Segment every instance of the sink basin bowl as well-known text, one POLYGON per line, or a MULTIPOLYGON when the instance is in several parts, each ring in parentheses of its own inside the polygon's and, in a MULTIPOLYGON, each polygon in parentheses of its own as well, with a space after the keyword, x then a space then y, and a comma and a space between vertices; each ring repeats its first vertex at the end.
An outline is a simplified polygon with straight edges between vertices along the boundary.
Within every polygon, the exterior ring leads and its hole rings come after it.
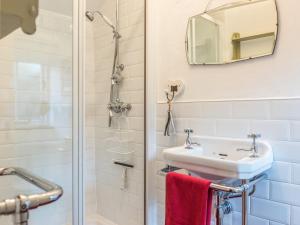
POLYGON ((257 141, 259 157, 255 158, 251 157, 252 153, 253 152, 241 151, 237 149, 250 149, 252 144, 252 140, 244 139, 218 138, 211 137, 193 137, 193 140, 201 144, 201 146, 193 146, 193 149, 187 149, 183 146, 166 149, 163 152, 163 158, 169 165, 178 167, 207 178, 214 179, 224 179, 228 178, 241 179, 250 179, 262 173, 271 168, 273 161, 273 156, 272 147, 265 141, 257 141))

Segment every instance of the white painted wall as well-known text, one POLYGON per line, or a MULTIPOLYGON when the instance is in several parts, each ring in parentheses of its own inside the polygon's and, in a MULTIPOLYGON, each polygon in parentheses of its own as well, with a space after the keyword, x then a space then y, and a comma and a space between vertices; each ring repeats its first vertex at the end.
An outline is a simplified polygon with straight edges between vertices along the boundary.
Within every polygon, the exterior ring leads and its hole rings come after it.
MULTIPOLYGON (((158 77, 158 84, 159 90, 163 90, 168 79, 180 79, 184 80, 186 86, 186 90, 184 95, 177 100, 184 101, 230 99, 276 98, 300 96, 300 91, 299 87, 300 79, 298 67, 300 62, 299 54, 300 46, 296 44, 300 34, 300 27, 294 18, 297 18, 300 3, 295 0, 284 1, 280 0, 278 1, 280 29, 278 44, 275 54, 272 56, 245 62, 222 66, 191 66, 187 64, 185 52, 185 37, 187 22, 188 18, 203 11, 208 1, 188 0, 166 0, 164 1, 154 0, 148 2, 148 24, 149 26, 148 37, 153 43, 149 57, 153 57, 153 62, 149 67, 155 67, 155 72, 158 77)), ((164 92, 158 92, 158 101, 165 101, 164 92)))
POLYGON ((73 14, 73 0, 39 0, 39 4, 40 8, 46 10, 62 14, 70 16, 73 14))
MULTIPOLYGON (((165 166, 161 152, 165 148, 184 144, 185 136, 182 129, 190 127, 194 129, 194 135, 199 135, 220 137, 245 138, 248 133, 253 132, 261 133, 264 139, 268 141, 273 148, 275 161, 272 168, 269 172, 269 179, 260 183, 257 187, 257 191, 251 199, 249 213, 249 225, 299 225, 300 218, 299 214, 300 208, 300 184, 299 180, 300 166, 300 100, 263 100, 259 101, 237 101, 215 102, 177 103, 174 106, 175 125, 177 129, 177 135, 169 137, 164 137, 163 132, 166 116, 167 105, 163 104, 157 104, 157 127, 156 132, 157 138, 156 161, 156 166, 153 172, 152 184, 156 189, 156 205, 157 211, 156 216, 157 220, 155 225, 164 225, 165 183, 165 177, 160 177, 156 172, 165 166)), ((233 200, 234 213, 223 220, 225 225, 241 225, 241 204, 240 200, 233 200)))
MULTIPOLYGON (((251 131, 261 133, 266 140, 270 142, 274 150, 274 157, 275 163, 269 173, 269 179, 259 184, 256 194, 251 198, 249 214, 249 225, 299 225, 300 199, 299 194, 300 188, 298 176, 300 165, 300 103, 300 99, 288 100, 253 100, 257 98, 268 98, 291 97, 299 95, 299 85, 300 59, 298 55, 299 45, 295 46, 296 40, 299 39, 300 29, 299 21, 294 20, 297 14, 295 6, 300 4, 296 0, 282 1, 278 2, 280 14, 280 21, 281 29, 277 50, 274 56, 256 60, 228 65, 207 67, 187 65, 185 57, 184 45, 186 22, 188 17, 198 13, 205 8, 206 2, 192 0, 162 1, 154 0, 148 2, 147 59, 147 70, 148 93, 152 101, 147 103, 153 111, 153 105, 158 101, 155 115, 148 114, 147 123, 153 122, 156 118, 156 127, 151 126, 148 130, 151 134, 148 138, 148 142, 156 142, 156 150, 151 143, 148 155, 156 155, 155 167, 151 170, 152 174, 149 184, 149 190, 155 189, 155 195, 148 206, 151 211, 151 225, 164 225, 165 179, 155 173, 165 165, 161 153, 164 148, 183 144, 184 138, 183 129, 189 127, 195 129, 195 135, 202 135, 239 138, 244 137, 251 131), (177 135, 164 138, 163 133, 166 117, 167 105, 159 102, 164 101, 163 90, 168 79, 182 79, 186 84, 186 90, 174 106, 174 113, 177 135), (244 98, 252 100, 236 101, 216 101, 216 99, 232 99, 244 98), (156 221, 152 222, 155 215, 156 221), (157 134, 153 138, 153 132, 157 134)), ((224 225, 241 225, 241 206, 240 201, 233 201, 235 213, 225 218, 224 225)))

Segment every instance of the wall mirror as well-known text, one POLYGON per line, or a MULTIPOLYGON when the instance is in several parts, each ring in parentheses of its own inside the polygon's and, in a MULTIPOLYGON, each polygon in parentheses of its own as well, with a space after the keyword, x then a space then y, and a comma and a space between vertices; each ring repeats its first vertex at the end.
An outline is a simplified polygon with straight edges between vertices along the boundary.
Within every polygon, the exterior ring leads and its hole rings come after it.
POLYGON ((198 15, 189 18, 186 39, 186 51, 189 64, 195 65, 200 64, 223 64, 265 56, 273 54, 277 38, 278 24, 278 20, 277 9, 275 0, 247 0, 227 4, 210 10, 198 15))

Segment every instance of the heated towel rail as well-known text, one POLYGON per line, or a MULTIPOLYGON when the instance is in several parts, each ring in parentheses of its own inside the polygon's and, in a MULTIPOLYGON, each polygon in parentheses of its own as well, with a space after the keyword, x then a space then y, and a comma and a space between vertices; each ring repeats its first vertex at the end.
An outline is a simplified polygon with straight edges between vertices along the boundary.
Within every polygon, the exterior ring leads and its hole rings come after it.
POLYGON ((14 215, 14 225, 28 225, 29 214, 29 210, 37 208, 41 206, 49 204, 56 201, 63 195, 63 191, 62 187, 35 175, 21 168, 17 168, 11 167, 13 168, 0 168, 0 176, 5 176, 14 175, 19 177, 46 192, 42 193, 25 196, 27 195, 20 195, 13 199, 8 199, 0 202, 0 215, 14 215))

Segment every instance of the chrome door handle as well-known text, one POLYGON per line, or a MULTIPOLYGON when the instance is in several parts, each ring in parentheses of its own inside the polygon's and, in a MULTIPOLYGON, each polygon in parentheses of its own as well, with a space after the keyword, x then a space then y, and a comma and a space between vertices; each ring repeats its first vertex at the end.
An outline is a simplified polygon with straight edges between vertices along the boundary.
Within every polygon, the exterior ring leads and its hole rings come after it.
MULTIPOLYGON (((18 219, 22 218, 27 221, 22 221, 22 224, 27 224, 28 216, 28 211, 32 209, 38 208, 40 206, 46 205, 56 201, 63 195, 63 189, 58 185, 38 176, 36 176, 29 172, 21 168, 10 167, 12 168, 0 168, 0 177, 3 176, 15 175, 37 187, 46 192, 42 193, 36 194, 25 196, 27 195, 20 195, 13 199, 8 199, 0 202, 0 215, 6 215, 15 214, 15 216, 18 216, 18 219)), ((19 224, 19 222, 15 222, 15 224, 19 224)))

